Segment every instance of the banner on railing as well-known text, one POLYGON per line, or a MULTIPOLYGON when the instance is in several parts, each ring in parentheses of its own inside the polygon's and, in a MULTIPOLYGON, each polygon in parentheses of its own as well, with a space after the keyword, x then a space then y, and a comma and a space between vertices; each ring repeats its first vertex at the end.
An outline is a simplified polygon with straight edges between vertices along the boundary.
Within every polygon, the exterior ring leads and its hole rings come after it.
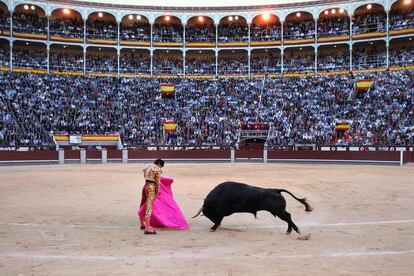
POLYGON ((122 144, 119 134, 115 134, 93 135, 89 134, 81 135, 75 134, 77 135, 63 134, 53 134, 53 138, 57 147, 62 146, 117 146, 118 148, 122 148, 122 144))

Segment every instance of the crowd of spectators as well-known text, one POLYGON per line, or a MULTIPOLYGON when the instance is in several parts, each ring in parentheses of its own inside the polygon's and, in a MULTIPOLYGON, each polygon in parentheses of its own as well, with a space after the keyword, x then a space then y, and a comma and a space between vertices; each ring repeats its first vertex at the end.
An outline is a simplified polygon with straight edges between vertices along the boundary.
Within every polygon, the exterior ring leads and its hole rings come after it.
POLYGON ((216 30, 214 25, 198 25, 190 26, 186 25, 186 31, 185 36, 186 42, 200 42, 198 43, 205 42, 215 42, 216 38, 216 30))
POLYGON ((285 22, 284 31, 284 39, 287 40, 308 39, 315 38, 315 24, 313 20, 304 20, 300 21, 287 21, 285 22))
MULTIPOLYGON (((354 46, 352 56, 352 66, 353 70, 382 68, 386 68, 386 48, 375 44, 367 46, 354 46)), ((45 49, 31 47, 24 49, 22 45, 13 49, 13 66, 17 68, 47 69, 47 53, 45 49)), ((83 71, 83 53, 72 51, 54 51, 52 47, 49 58, 51 70, 66 71, 83 71)), ((348 70, 350 66, 350 56, 348 50, 328 51, 319 50, 317 59, 318 71, 335 71, 348 70)), ((313 72, 315 68, 314 52, 286 51, 284 55, 284 73, 294 73, 313 72)), ((150 55, 131 51, 127 51, 120 55, 120 73, 151 73, 151 62, 150 55)), ((117 72, 118 59, 116 53, 97 52, 89 51, 86 57, 86 72, 117 72)), ((274 55, 270 53, 256 54, 252 53, 250 63, 250 73, 255 74, 273 74, 281 72, 281 63, 279 54, 274 55)), ((218 60, 218 74, 225 74, 244 75, 248 74, 248 56, 235 53, 231 55, 220 54, 218 60)), ((181 55, 156 54, 153 58, 153 72, 158 75, 163 74, 182 75, 184 63, 181 55)), ((187 56, 186 61, 186 73, 194 75, 211 75, 216 73, 215 56, 204 56, 200 54, 187 56)), ((399 44, 390 48, 389 57, 389 66, 408 66, 414 64, 414 47, 410 44, 404 46, 399 44)), ((6 41, 0 45, 0 66, 6 67, 10 65, 9 60, 10 51, 6 41)))
POLYGON ((99 73, 117 73, 118 63, 117 58, 117 54, 115 53, 98 53, 88 52, 86 58, 86 72, 99 73))
POLYGON ((191 75, 215 75, 216 73, 216 64, 215 57, 213 56, 211 57, 186 57, 186 74, 191 75))
POLYGON ((87 38, 90 39, 113 40, 117 40, 118 38, 118 29, 117 24, 115 20, 114 20, 92 19, 88 20, 86 26, 87 38))
POLYGON ((317 25, 318 31, 318 38, 330 37, 339 36, 345 36, 349 35, 350 31, 350 21, 348 16, 340 16, 338 17, 330 17, 320 18, 318 21, 318 27, 317 25))
POLYGON ((266 116, 272 116, 273 128, 270 145, 292 145, 296 143, 306 143, 352 145, 414 145, 414 90, 413 71, 400 72, 386 72, 364 75, 340 75, 322 76, 293 79, 282 79, 277 83, 267 83, 266 92, 263 102, 266 116), (356 79, 373 79, 374 85, 364 97, 348 101, 350 93, 354 93, 353 86, 356 79), (335 124, 344 121, 350 124, 349 136, 348 140, 335 136, 335 124), (270 107, 274 107, 273 112, 268 112, 270 107))
POLYGON ((163 24, 159 24, 155 23, 153 27, 153 42, 169 42, 182 43, 183 41, 183 26, 179 23, 171 23, 167 25, 163 24))
POLYGON ((339 52, 334 52, 326 53, 322 52, 318 53, 318 71, 334 71, 349 70, 350 68, 350 57, 349 52, 345 51, 337 51, 339 52))
POLYGON ((55 36, 65 38, 83 38, 84 36, 84 23, 82 19, 81 18, 73 17, 64 17, 60 18, 54 18, 50 19, 49 25, 50 27, 50 36, 55 36))
POLYGON ((90 77, 55 75, 35 75, 23 73, 0 72, 0 145, 52 145, 51 133, 94 134, 119 133, 126 145, 234 145, 237 141, 241 122, 263 122, 272 124, 268 141, 269 146, 290 145, 305 143, 352 145, 414 145, 414 71, 393 71, 355 75, 324 75, 296 78, 259 78, 179 79, 167 80, 175 84, 175 98, 162 98, 159 85, 166 80, 134 78, 90 77), (374 80, 374 85, 363 97, 353 98, 355 80, 368 78, 374 80), (350 126, 348 139, 344 140, 334 134, 335 126, 338 121, 346 121, 350 126), (176 135, 163 134, 162 122, 175 120, 178 124, 176 135))
POLYGON ((4 10, 0 8, 0 35, 2 35, 7 32, 8 34, 10 31, 10 23, 9 14, 7 10, 4 10))
POLYGON ((124 24, 122 23, 120 27, 120 39, 124 41, 130 41, 149 42, 151 39, 151 27, 149 23, 147 22, 141 22, 137 21, 132 24, 124 24))
POLYGON ((410 29, 414 28, 414 8, 410 8, 410 9, 402 11, 391 11, 389 15, 389 26, 390 30, 406 29, 410 29))
POLYGON ((413 44, 405 46, 396 48, 390 48, 389 51, 389 60, 390 66, 404 66, 413 65, 414 63, 414 46, 413 44))
MULTIPOLYGON (((386 13, 381 9, 374 8, 369 12, 355 15, 353 21, 353 34, 359 34, 386 31, 386 13)), ((50 35, 68 38, 83 38, 84 24, 81 18, 70 16, 50 19, 50 35)), ((13 15, 13 29, 18 32, 38 34, 47 34, 47 18, 36 13, 16 12, 13 15)), ((349 35, 349 17, 346 15, 321 17, 318 21, 318 37, 349 35)), ((117 40, 117 23, 113 20, 93 19, 87 21, 87 38, 117 40)), ((248 42, 248 25, 234 21, 221 23, 218 30, 219 42, 248 42)), ((285 22, 284 31, 284 39, 300 39, 313 38, 315 34, 314 20, 300 20, 296 19, 285 22)), ((120 39, 127 41, 150 41, 151 28, 149 23, 137 21, 131 24, 120 24, 120 39)), ((153 24, 154 42, 183 42, 183 28, 181 24, 176 22, 167 24, 153 24)), ((280 22, 269 24, 251 24, 251 41, 273 41, 281 39, 281 29, 280 22)), ((186 41, 191 42, 214 42, 216 35, 215 25, 196 24, 186 27, 186 41)), ((414 28, 414 8, 409 8, 405 10, 392 10, 389 15, 389 25, 391 30, 414 28)), ((0 9, 0 32, 9 31, 10 21, 8 12, 0 9)))
POLYGON ((121 53, 120 60, 120 73, 139 74, 150 74, 151 60, 149 54, 145 55, 146 54, 136 53, 132 52, 134 53, 121 53))
POLYGON ((284 65, 283 67, 284 73, 292 73, 311 72, 315 71, 315 62, 314 53, 306 54, 298 54, 291 52, 293 53, 285 53, 284 56, 284 65))
POLYGON ((251 26, 251 41, 276 41, 281 40, 281 25, 278 21, 277 23, 264 25, 262 24, 257 24, 253 23, 251 26))
POLYGON ((281 72, 281 59, 280 55, 274 55, 270 54, 268 55, 262 55, 252 56, 251 58, 250 69, 252 74, 280 74, 281 72))
POLYGON ((355 15, 353 23, 353 34, 362 34, 376 32, 385 32, 386 30, 386 15, 384 11, 382 10, 375 10, 367 14, 363 14, 355 15))
POLYGON ((366 69, 379 68, 386 67, 386 51, 385 47, 379 47, 374 46, 370 47, 361 47, 353 49, 353 69, 366 69))
MULTIPOLYGON (((1 72, 0 75, 0 145, 6 146, 27 145, 53 145, 50 133, 46 131, 46 126, 42 121, 42 116, 47 113, 48 104, 44 100, 48 92, 50 91, 49 86, 51 84, 48 80, 48 76, 41 75, 21 74, 23 75, 1 72)), ((69 81, 65 86, 70 86, 69 81)), ((65 90, 65 93, 70 91, 65 90)))
POLYGON ((10 64, 10 49, 9 45, 6 44, 8 41, 5 43, 0 43, 0 67, 8 67, 10 64))
POLYGON ((21 46, 19 47, 13 47, 13 67, 17 68, 36 69, 47 70, 47 54, 46 49, 36 48, 30 48, 30 50, 21 46))
POLYGON ((50 61, 50 70, 58 71, 62 72, 67 71, 78 71, 83 72, 84 68, 84 56, 83 52, 65 51, 50 51, 49 55, 50 61))
POLYGON ((182 56, 167 56, 169 57, 158 55, 154 55, 153 60, 153 74, 158 75, 166 74, 175 75, 179 75, 183 74, 183 60, 182 56))
POLYGON ((38 15, 35 13, 19 13, 15 12, 14 14, 13 12, 13 31, 24 33, 39 34, 46 35, 47 33, 47 18, 43 16, 43 17, 38 15))
POLYGON ((247 55, 239 55, 241 56, 237 56, 237 58, 229 56, 220 56, 219 55, 217 67, 218 65, 218 74, 229 75, 247 75, 248 73, 248 59, 247 55))
POLYGON ((221 43, 242 42, 248 42, 249 38, 248 34, 249 30, 247 24, 240 23, 221 23, 218 27, 218 42, 221 43))

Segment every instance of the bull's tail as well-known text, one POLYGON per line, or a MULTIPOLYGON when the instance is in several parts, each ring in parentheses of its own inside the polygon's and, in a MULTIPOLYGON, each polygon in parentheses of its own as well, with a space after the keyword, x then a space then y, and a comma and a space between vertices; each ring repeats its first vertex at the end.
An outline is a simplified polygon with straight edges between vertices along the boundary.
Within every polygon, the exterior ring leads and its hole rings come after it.
POLYGON ((283 192, 290 194, 292 197, 301 203, 305 206, 305 211, 307 212, 311 212, 313 209, 309 203, 308 203, 306 198, 299 198, 297 197, 289 191, 284 189, 266 189, 269 190, 271 192, 281 194, 283 192))
POLYGON ((198 210, 197 214, 192 217, 193 218, 195 218, 200 215, 203 209, 202 206, 199 211, 198 210))

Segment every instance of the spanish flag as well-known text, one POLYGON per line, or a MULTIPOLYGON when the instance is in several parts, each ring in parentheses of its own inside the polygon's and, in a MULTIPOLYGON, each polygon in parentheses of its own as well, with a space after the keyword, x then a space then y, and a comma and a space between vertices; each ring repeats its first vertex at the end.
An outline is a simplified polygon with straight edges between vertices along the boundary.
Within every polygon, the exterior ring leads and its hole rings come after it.
POLYGON ((363 93, 367 92, 370 88, 372 86, 373 82, 372 80, 364 79, 366 80, 361 80, 357 81, 356 87, 358 92, 363 93))
POLYGON ((164 131, 168 133, 172 133, 176 132, 177 127, 177 123, 174 121, 167 121, 163 123, 164 129, 164 131))
POLYGON ((170 96, 174 94, 175 90, 175 84, 160 84, 160 88, 163 95, 164 96, 170 96))
POLYGON ((342 123, 336 123, 336 130, 343 131, 348 130, 350 128, 349 124, 345 122, 340 122, 342 123))

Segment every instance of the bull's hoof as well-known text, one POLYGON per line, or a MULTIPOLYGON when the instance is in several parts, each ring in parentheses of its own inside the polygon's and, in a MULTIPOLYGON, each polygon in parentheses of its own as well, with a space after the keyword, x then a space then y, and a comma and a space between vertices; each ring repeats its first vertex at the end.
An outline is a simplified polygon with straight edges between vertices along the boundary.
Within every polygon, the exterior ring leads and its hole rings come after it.
POLYGON ((210 232, 215 232, 217 230, 212 228, 211 227, 210 232))
POLYGON ((289 231, 289 230, 285 233, 288 235, 290 235, 292 231, 289 231))

